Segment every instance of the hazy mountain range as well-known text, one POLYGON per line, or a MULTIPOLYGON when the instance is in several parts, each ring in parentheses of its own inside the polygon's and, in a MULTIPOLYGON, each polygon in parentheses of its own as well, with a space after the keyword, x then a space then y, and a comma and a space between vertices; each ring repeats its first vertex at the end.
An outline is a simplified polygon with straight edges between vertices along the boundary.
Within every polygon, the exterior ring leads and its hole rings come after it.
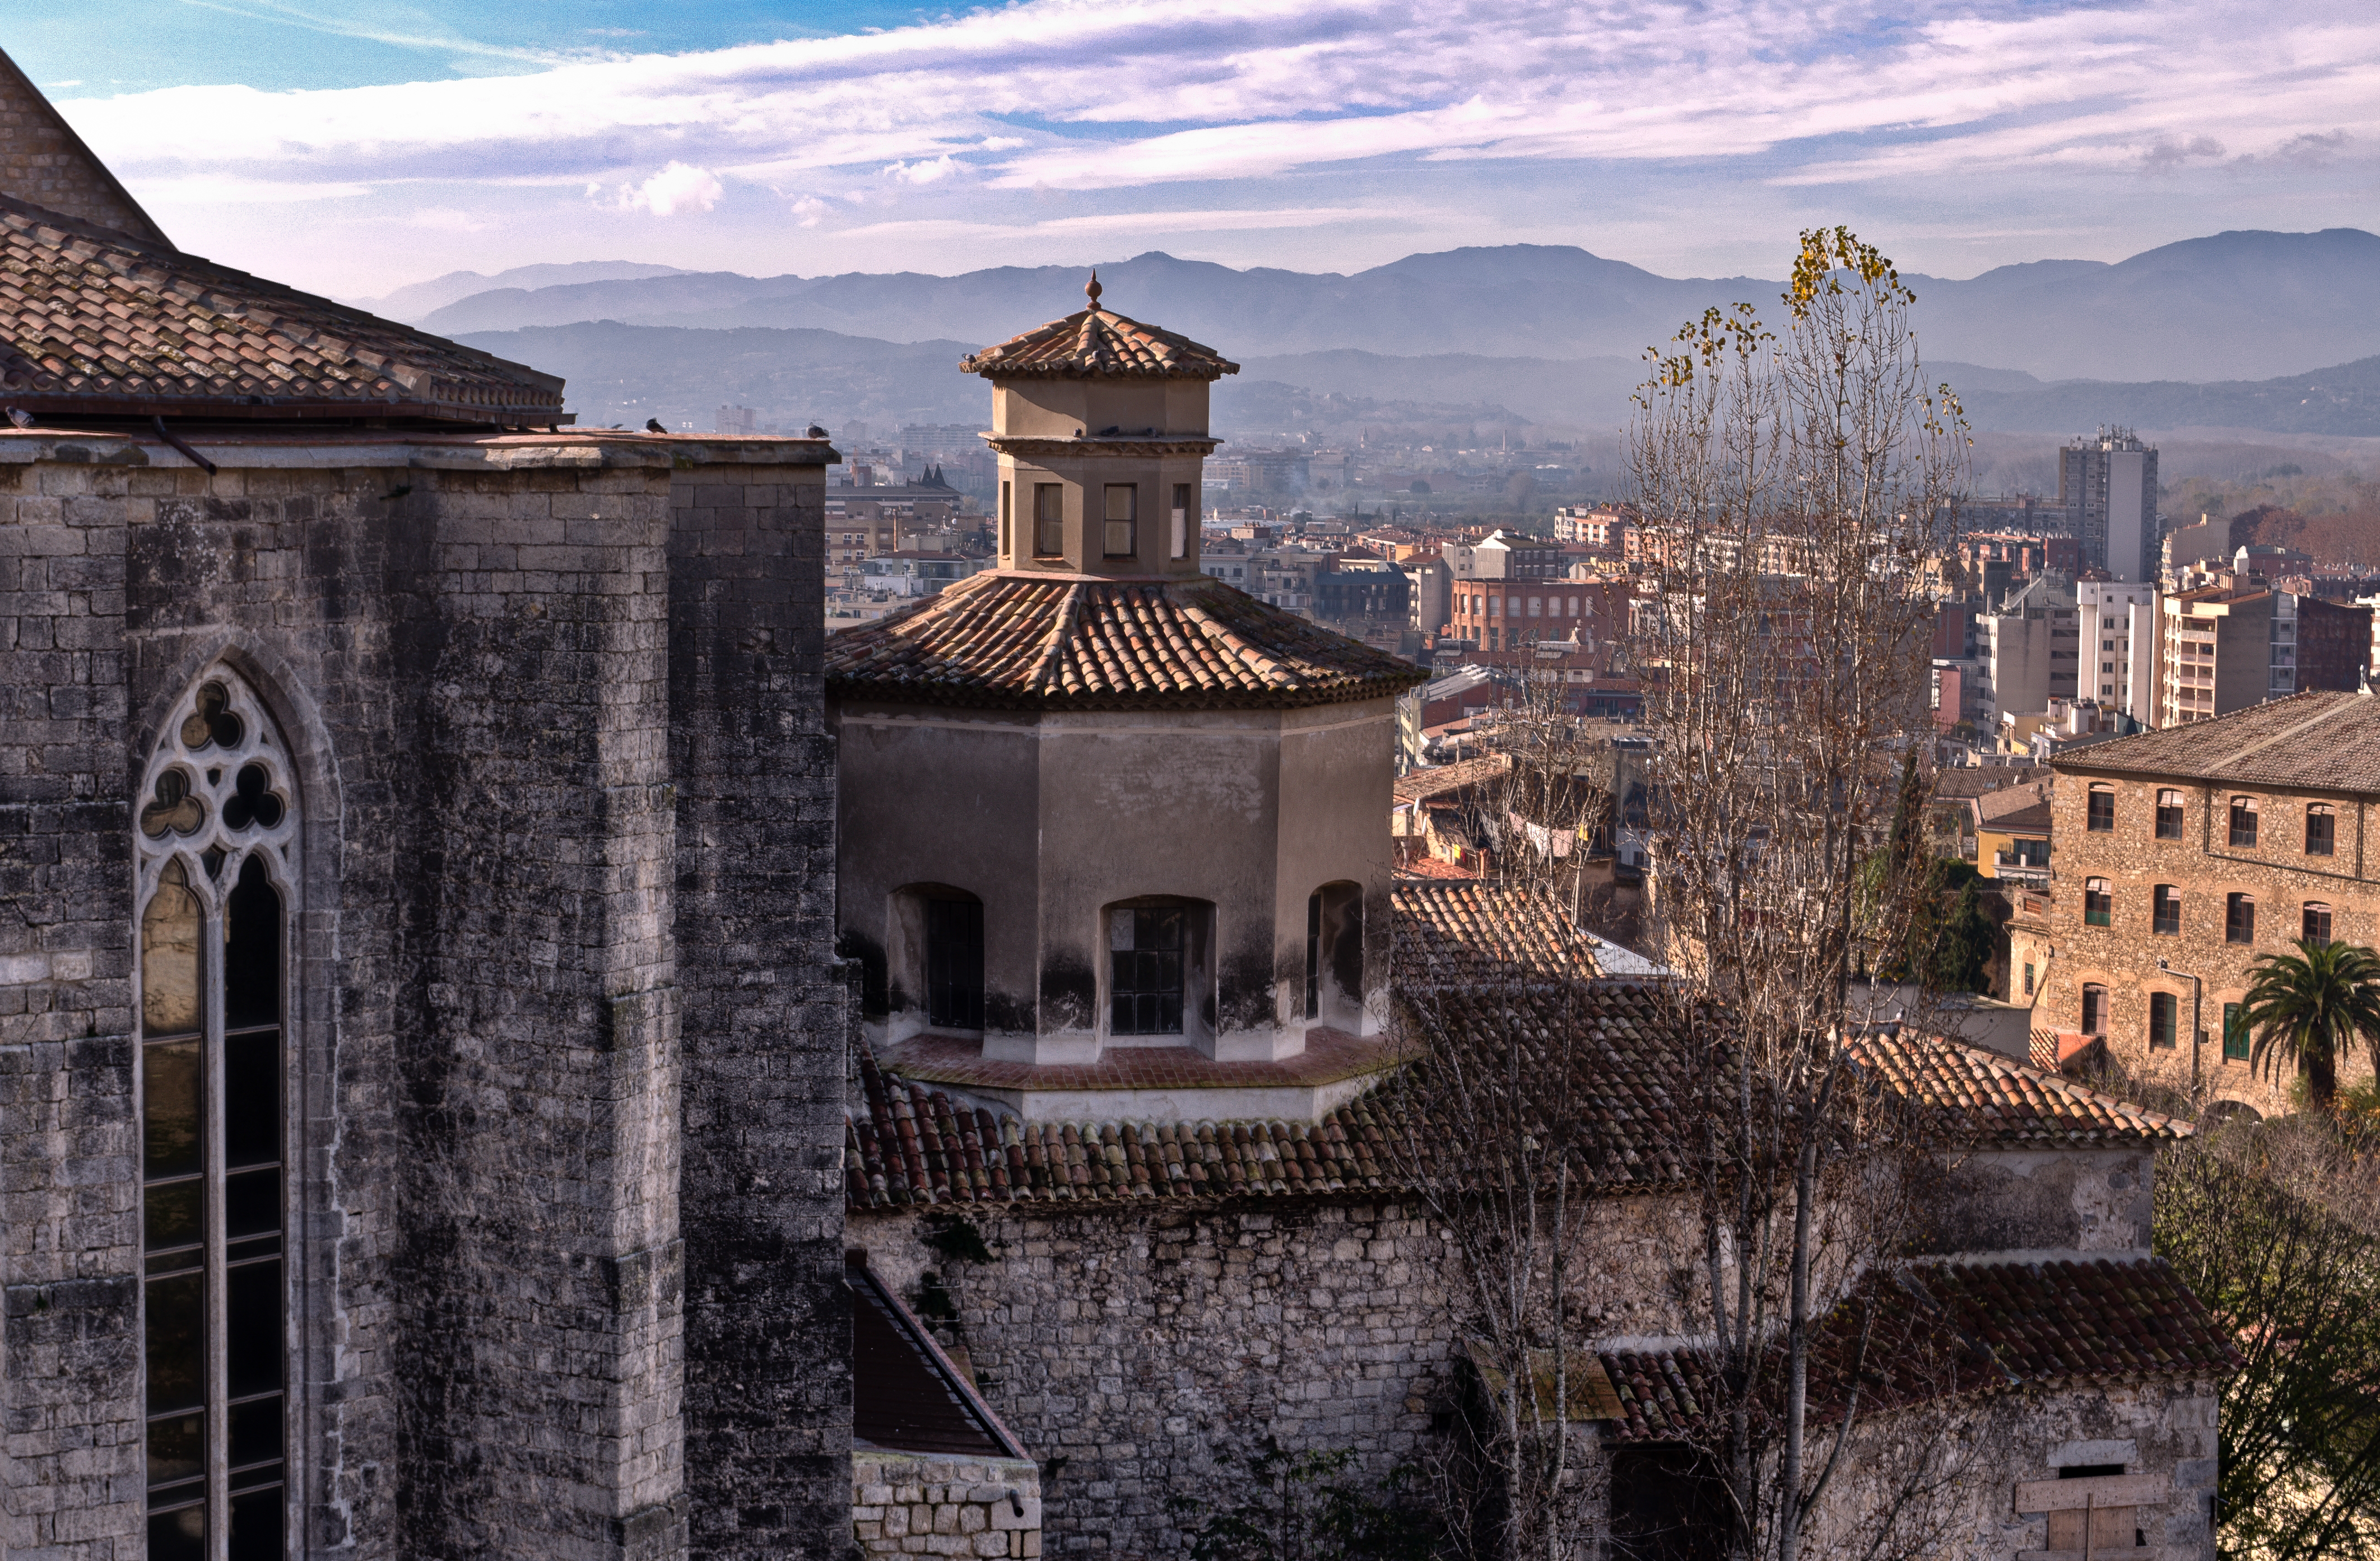
MULTIPOLYGON (((2003 267, 1963 281, 1912 275, 1916 322, 1927 357, 2021 371, 2046 380, 2207 382, 2289 376, 2380 353, 2380 236, 2350 228, 2306 234, 2230 232, 2166 246, 2116 263, 2056 260, 2003 267)), ((1571 247, 1506 246, 1412 256, 1354 275, 1228 267, 1151 253, 1099 268, 1108 307, 1205 341, 1235 357, 1360 351, 1395 357, 1442 356, 1633 360, 1706 307, 1745 298, 1773 309, 1781 284, 1751 277, 1670 279, 1571 247)), ((980 346, 1081 307, 1081 269, 999 267, 949 277, 914 273, 754 277, 622 263, 529 268, 483 279, 463 272, 392 294, 377 306, 446 335, 604 320, 656 327, 812 329, 905 344, 943 338, 980 346)))
MULTIPOLYGON (((901 344, 814 329, 651 327, 608 321, 461 335, 468 345, 565 376, 583 423, 636 425, 658 416, 670 427, 709 430, 722 403, 758 408, 765 420, 796 428, 815 419, 836 430, 857 419, 886 434, 902 423, 982 422, 989 414, 985 385, 956 367, 976 344, 951 338, 901 344)), ((1212 426, 1232 437, 1309 431, 1353 439, 1363 427, 1504 423, 1587 429, 1621 425, 1644 366, 1633 359, 1446 355, 1402 357, 1347 349, 1244 358, 1240 374, 1217 383, 1212 426)), ((2114 422, 2149 429, 2226 428, 2315 434, 2380 435, 2380 356, 2311 373, 2263 381, 2124 382, 2095 381, 2043 381, 2025 372, 1943 360, 1929 364, 1929 376, 1954 385, 1976 429, 2070 433, 2114 422)))

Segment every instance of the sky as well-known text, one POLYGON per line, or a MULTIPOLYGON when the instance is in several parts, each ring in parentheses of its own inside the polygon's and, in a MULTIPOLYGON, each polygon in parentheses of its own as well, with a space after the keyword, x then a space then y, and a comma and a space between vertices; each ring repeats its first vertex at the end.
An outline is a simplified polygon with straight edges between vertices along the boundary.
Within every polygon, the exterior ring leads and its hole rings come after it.
POLYGON ((2380 227, 2380 6, 2282 0, 1026 0, 966 10, 922 10, 880 0, 15 0, 0 13, 0 42, 184 249, 325 293, 361 298, 447 272, 567 260, 631 260, 763 275, 1094 262, 1156 249, 1231 265, 1352 272, 1413 253, 1488 243, 1572 244, 1669 275, 1782 275, 1802 226, 1848 223, 1909 270, 1952 277, 2041 258, 2110 260, 2225 228, 2380 227))

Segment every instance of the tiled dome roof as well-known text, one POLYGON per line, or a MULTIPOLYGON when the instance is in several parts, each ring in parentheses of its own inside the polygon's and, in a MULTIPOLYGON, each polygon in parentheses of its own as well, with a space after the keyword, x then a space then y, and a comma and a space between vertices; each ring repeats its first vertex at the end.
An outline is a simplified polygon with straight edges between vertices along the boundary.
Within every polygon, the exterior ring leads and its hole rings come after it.
POLYGON ((1208 576, 1132 581, 993 572, 976 575, 897 613, 831 635, 824 662, 830 691, 841 696, 1014 709, 1272 708, 1331 704, 1394 695, 1426 679, 1424 669, 1273 607, 1208 576))
POLYGON ((1211 348, 1179 334, 1131 320, 1098 307, 1099 286, 1095 276, 1086 290, 1093 301, 1087 309, 1045 324, 961 359, 962 370, 997 379, 1016 377, 1069 378, 1100 376, 1214 380, 1240 369, 1211 348))

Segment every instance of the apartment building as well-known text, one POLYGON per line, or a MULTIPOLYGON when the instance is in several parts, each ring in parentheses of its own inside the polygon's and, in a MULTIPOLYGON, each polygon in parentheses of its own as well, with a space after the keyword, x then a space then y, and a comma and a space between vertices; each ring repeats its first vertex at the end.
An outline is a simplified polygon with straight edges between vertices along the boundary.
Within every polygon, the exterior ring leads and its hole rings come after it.
POLYGON ((2156 512, 2158 453, 2129 429, 2102 427, 2095 435, 2059 451, 2058 502, 2064 507, 2067 532, 2080 538, 2082 565, 2105 569, 2118 581, 2155 580, 2161 563, 2161 538, 2156 512))
POLYGON ((2155 723, 2158 685, 2159 589, 2154 582, 2118 581, 2093 570, 2076 583, 2078 623, 2077 698, 2095 698, 2098 706, 2147 724, 2155 723))
MULTIPOLYGON (((2010 924, 2012 986, 2038 987, 2034 1029, 2103 1040, 2119 1059, 2266 1113, 2287 1107, 2287 1083, 2252 1079, 2242 1008, 2257 956, 2291 951, 2292 939, 2380 941, 2380 699, 2351 693, 2317 690, 2156 732, 2116 739, 2053 760, 2052 831, 2057 844, 2055 897, 2010 924)), ((2342 1084, 2369 1075, 2368 1063, 2342 1064, 2342 1084)))
POLYGON ((2359 686, 2371 652, 2371 611, 2253 585, 2231 584, 2168 594, 2162 602, 2155 724, 2161 727, 2204 720, 2310 689, 2351 690, 2359 686))
POLYGON ((1973 696, 1976 719, 1983 730, 1998 731, 2002 714, 2030 714, 2046 710, 2051 697, 2073 698, 2077 688, 2082 638, 2074 582, 2062 575, 2043 574, 2007 598, 1999 610, 1977 620, 1977 656, 1982 672, 1973 696))

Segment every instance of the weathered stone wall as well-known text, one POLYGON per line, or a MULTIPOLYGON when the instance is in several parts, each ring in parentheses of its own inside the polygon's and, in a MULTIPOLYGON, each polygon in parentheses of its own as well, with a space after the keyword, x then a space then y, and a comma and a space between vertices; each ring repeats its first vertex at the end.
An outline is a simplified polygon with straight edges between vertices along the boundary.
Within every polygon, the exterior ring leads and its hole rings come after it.
MULTIPOLYGON (((2193 983, 2180 971, 2204 979, 2195 1072, 2215 1096, 2251 1105, 2265 1115, 2287 1108, 2287 1082, 2253 1078, 2249 1062, 2222 1058, 2222 1005, 2242 1002, 2256 956, 2290 950, 2307 901, 2332 907, 2332 937, 2364 943, 2380 942, 2380 811, 2345 796, 2260 787, 2226 787, 2090 773, 2062 767, 2052 798, 2057 884, 2050 917, 2051 949, 2032 1020, 2036 1029, 2080 1030, 2083 985, 2104 985, 2109 992, 2107 1042, 2119 1061, 2184 1087, 2192 1083, 2193 983), (2304 851, 2305 806, 2318 801, 2336 805, 2334 854, 2310 857, 2304 851), (2177 1002, 2177 1045, 2169 1049, 2149 1045, 2149 1010, 2151 993, 2170 993, 2177 1002), (2253 796, 2260 805, 2256 847, 2229 846, 2228 805, 2234 795, 2253 796), (2237 891, 2256 899, 2255 940, 2243 944, 2226 941, 2226 897, 2237 891), (2180 933, 2159 934, 2153 927, 2153 892, 2157 884, 2174 885, 2181 893, 2180 933), (2181 840, 2155 839, 2157 793, 2179 790, 2184 805, 2181 840), (2084 881, 2106 878, 2112 902, 2107 927, 2084 923, 2084 881), (2109 786, 2115 797, 2112 830, 2087 829, 2088 793, 2094 784, 2109 786)), ((2360 1050, 2341 1061, 2342 1085, 2372 1077, 2360 1050)))
MULTIPOLYGON (((143 1484, 129 793, 158 730, 204 667, 228 660, 273 711, 293 758, 302 833, 292 978, 292 1469, 309 1554, 666 1555, 686 1544, 680 1101, 711 1131, 734 1115, 735 1144, 684 1168, 711 1242, 760 1220, 792 1253, 771 1282, 782 1309, 735 1325, 788 1328, 765 1380, 796 1385, 737 1412, 790 1426, 767 1467, 737 1466, 740 1525, 769 1524, 796 1550, 848 1533, 837 1246, 841 1201, 830 1173, 842 1036, 830 961, 832 780, 818 721, 818 472, 765 466, 674 496, 673 447, 573 439, 205 442, 223 469, 213 478, 135 440, 30 433, 0 437, 0 1280, 6 1284, 0 1548, 92 1557, 140 1554, 143 1484), (734 602, 677 652, 670 580, 681 556, 720 558, 710 599, 734 602), (697 950, 685 986, 705 1041, 682 1071, 678 949, 697 950), (682 551, 673 516, 709 539, 682 551)), ((694 1353, 711 1387, 697 1426, 750 1362, 715 1309, 694 1353)), ((696 1272, 746 1271, 753 1241, 697 1253, 696 1272)))
POLYGON ((1000 1458, 973 1458, 892 1452, 870 1448, 854 1451, 850 1497, 853 1537, 856 1549, 866 1556, 931 1555, 987 1557, 1037 1557, 1042 1554, 1038 1470, 1031 1461, 1000 1458))
POLYGON ((678 837, 676 934, 685 1019, 686 1426, 695 1555, 725 1557, 827 1555, 849 1533, 849 1297, 843 1279, 842 1156, 846 982, 832 952, 834 936, 834 755, 823 723, 822 491, 818 467, 682 473, 669 562, 670 674, 678 837))
MULTIPOLYGON (((1370 1479, 1431 1453, 1455 1402, 1451 1245, 1416 1210, 1392 1203, 1346 1202, 1191 1209, 1157 1207, 1061 1213, 975 1211, 997 1260, 953 1275, 920 1240, 923 1225, 909 1215, 851 1215, 849 1234, 890 1284, 909 1292, 929 1268, 951 1278, 968 1349, 985 1397, 1044 1469, 1045 1534, 1052 1552, 1162 1555, 1175 1547, 1167 1497, 1220 1498, 1240 1477, 1215 1455, 1246 1450, 1267 1434, 1292 1449, 1347 1449, 1370 1479)), ((1694 1251, 1679 1204, 1641 1197, 1597 1205, 1583 1250, 1591 1255, 1580 1303, 1597 1334, 1612 1338, 1677 1335, 1687 1328, 1688 1278, 1672 1273, 1670 1254, 1694 1251)))

